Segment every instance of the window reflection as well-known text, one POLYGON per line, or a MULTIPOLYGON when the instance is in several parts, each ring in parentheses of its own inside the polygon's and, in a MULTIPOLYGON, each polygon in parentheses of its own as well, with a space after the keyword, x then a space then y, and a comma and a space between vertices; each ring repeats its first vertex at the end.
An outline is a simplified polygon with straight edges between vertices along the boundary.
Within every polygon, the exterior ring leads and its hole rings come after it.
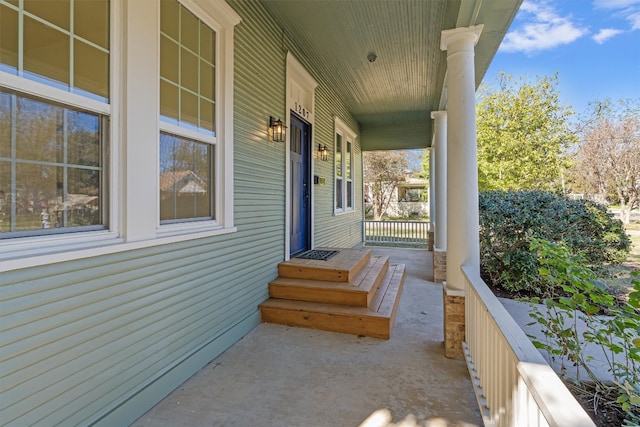
POLYGON ((160 220, 166 222, 176 220, 193 219, 197 218, 208 219, 212 218, 211 169, 211 145, 168 134, 162 133, 160 137, 160 220))
POLYGON ((15 133, 0 130, 0 238, 34 234, 42 234, 44 230, 68 229, 72 227, 104 226, 101 186, 103 166, 102 157, 103 130, 106 120, 96 114, 79 111, 2 90, 0 94, 0 119, 16 129, 15 133))

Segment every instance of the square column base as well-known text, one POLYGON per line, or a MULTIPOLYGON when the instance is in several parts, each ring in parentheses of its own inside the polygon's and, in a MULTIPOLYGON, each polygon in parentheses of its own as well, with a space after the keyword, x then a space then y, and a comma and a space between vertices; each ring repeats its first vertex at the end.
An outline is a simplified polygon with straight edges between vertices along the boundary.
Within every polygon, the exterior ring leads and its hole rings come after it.
POLYGON ((437 248, 434 248, 433 255, 433 275, 435 283, 443 283, 446 279, 446 266, 447 254, 446 250, 441 250, 437 248))
POLYGON ((458 294, 449 294, 445 286, 443 291, 444 335, 445 356, 448 358, 464 360, 463 343, 465 340, 465 297, 458 294))

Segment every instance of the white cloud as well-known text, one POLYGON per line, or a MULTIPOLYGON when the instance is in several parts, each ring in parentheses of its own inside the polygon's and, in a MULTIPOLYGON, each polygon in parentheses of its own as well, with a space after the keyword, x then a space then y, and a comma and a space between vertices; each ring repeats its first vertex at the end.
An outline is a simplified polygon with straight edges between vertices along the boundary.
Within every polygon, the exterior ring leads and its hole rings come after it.
POLYGON ((596 8, 607 9, 619 9, 624 8, 635 5, 640 5, 640 0, 594 0, 594 4, 596 8))
POLYGON ((622 30, 616 29, 612 29, 608 28, 606 29, 601 29, 597 34, 592 37, 594 41, 595 41, 599 44, 602 44, 609 39, 623 32, 622 30))
MULTIPOLYGON (((582 28, 572 21, 570 16, 565 17, 559 16, 555 9, 545 2, 537 2, 526 0, 522 5, 517 20, 526 22, 508 33, 499 49, 505 52, 519 52, 532 53, 552 49, 558 46, 571 43, 588 33, 586 28, 582 28)), ((630 0, 615 0, 619 1, 632 1, 630 0)))
POLYGON ((640 29, 640 0, 594 0, 594 7, 597 9, 604 9, 612 11, 612 16, 625 19, 630 23, 630 28, 632 31, 640 29))
POLYGON ((636 12, 631 14, 627 16, 627 20, 631 23, 631 30, 639 30, 640 28, 640 10, 636 12))

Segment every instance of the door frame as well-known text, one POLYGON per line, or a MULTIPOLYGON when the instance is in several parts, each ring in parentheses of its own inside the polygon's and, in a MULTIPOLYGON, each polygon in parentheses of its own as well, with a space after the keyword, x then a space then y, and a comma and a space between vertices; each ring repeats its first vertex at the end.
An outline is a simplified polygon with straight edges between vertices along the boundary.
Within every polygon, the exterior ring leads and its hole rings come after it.
MULTIPOLYGON (((311 130, 310 139, 310 152, 309 169, 310 177, 314 177, 314 163, 311 159, 313 158, 315 135, 315 88, 319 85, 316 81, 300 62, 294 57, 292 53, 288 51, 286 69, 286 113, 285 117, 286 123, 290 128, 290 116, 294 113, 310 125, 311 130)), ((291 212, 291 203, 290 132, 287 131, 285 151, 285 237, 284 260, 290 259, 291 212)), ((309 242, 310 248, 314 248, 315 243, 314 234, 314 201, 313 180, 311 180, 310 189, 309 242)))

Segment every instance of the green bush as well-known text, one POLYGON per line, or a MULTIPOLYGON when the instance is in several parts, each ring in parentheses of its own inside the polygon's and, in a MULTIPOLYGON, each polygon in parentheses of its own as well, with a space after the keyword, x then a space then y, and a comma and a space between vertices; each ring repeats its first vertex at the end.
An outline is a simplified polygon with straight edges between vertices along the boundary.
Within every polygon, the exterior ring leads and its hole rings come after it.
POLYGON ((546 279, 538 274, 539 265, 536 253, 530 249, 530 238, 538 238, 557 243, 564 243, 572 253, 582 256, 591 269, 600 275, 604 274, 607 265, 622 263, 628 255, 630 248, 630 241, 621 222, 608 213, 606 207, 587 200, 571 200, 560 195, 539 191, 489 191, 480 193, 479 203, 480 211, 480 239, 482 276, 487 282, 511 291, 544 295, 549 284, 546 279))

